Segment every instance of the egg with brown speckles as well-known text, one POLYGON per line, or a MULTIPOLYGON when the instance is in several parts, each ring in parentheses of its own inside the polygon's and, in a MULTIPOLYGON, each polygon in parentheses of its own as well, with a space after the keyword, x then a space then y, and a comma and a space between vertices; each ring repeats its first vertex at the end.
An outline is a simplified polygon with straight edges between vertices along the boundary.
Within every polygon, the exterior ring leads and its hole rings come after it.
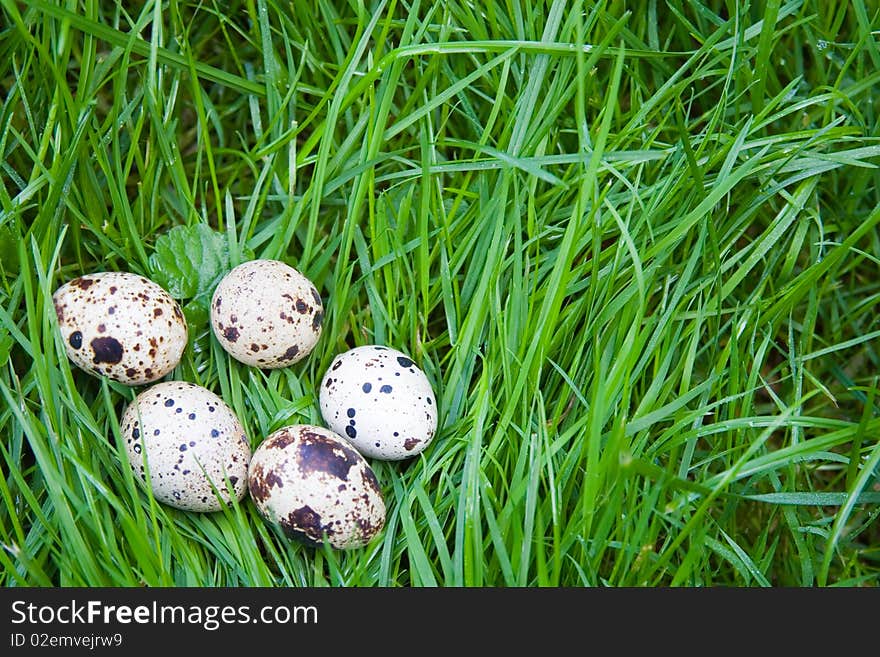
POLYGON ((262 516, 270 522, 276 523, 291 537, 313 546, 322 544, 326 540, 333 548, 346 549, 366 546, 385 525, 386 510, 380 487, 374 473, 363 457, 340 436, 327 429, 310 425, 291 425, 272 433, 255 451, 249 469, 249 486, 251 498, 262 516))
POLYGON ((328 427, 347 438, 363 456, 386 460, 403 460, 419 454, 432 442, 437 429, 437 404, 431 384, 422 370, 405 353, 380 345, 367 345, 352 349, 336 356, 322 379, 319 396, 321 413, 328 427))
POLYGON ((251 455, 250 445, 241 423, 230 407, 217 395, 206 388, 184 381, 168 381, 154 385, 140 393, 126 409, 119 425, 131 465, 144 481, 149 483, 155 498, 160 502, 183 510, 203 512, 218 511, 232 500, 226 485, 227 477, 236 499, 242 499, 247 490, 247 472, 251 455))
POLYGON ((53 301, 66 352, 71 361, 84 370, 98 376, 104 375, 126 385, 141 385, 158 380, 177 366, 187 345, 188 335, 187 323, 179 306, 166 290, 147 278, 130 272, 98 272, 76 278, 60 286, 53 295, 53 301))
POLYGON ((242 363, 264 369, 282 368, 301 360, 313 349, 321 334, 324 311, 320 294, 312 282, 296 269, 278 260, 258 259, 243 263, 232 269, 217 285, 211 302, 211 321, 214 334, 221 345, 231 356, 242 363))

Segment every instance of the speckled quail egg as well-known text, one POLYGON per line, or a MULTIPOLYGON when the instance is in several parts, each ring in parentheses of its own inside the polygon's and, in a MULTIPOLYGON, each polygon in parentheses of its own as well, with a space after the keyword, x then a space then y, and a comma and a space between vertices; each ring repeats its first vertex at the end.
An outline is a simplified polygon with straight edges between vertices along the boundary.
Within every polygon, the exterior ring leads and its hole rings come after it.
POLYGON ((52 296, 67 355, 77 366, 95 375, 103 375, 127 385, 141 385, 158 380, 176 367, 187 345, 188 333, 187 323, 177 302, 158 284, 142 276, 128 272, 98 272, 76 278, 60 286, 52 296))
POLYGON ((291 266, 276 260, 259 259, 243 263, 230 271, 216 287, 211 304, 211 321, 214 333, 221 345, 232 357, 245 364, 265 369, 286 367, 304 358, 315 346, 322 331, 323 305, 319 292, 309 279, 291 266))
POLYGON ((250 446, 241 422, 220 397, 203 387, 184 381, 170 381, 157 384, 141 392, 124 412, 120 425, 131 465, 144 481, 149 480, 154 496, 158 501, 179 509, 203 512, 220 510, 223 505, 212 488, 212 483, 226 504, 232 501, 225 484, 227 476, 237 499, 242 499, 247 489, 247 471, 251 455, 250 446))
POLYGON ((368 345, 355 348, 336 356, 322 379, 319 397, 321 413, 328 427, 347 438, 363 456, 386 460, 402 460, 416 455, 425 449, 432 440, 437 430, 437 412, 435 396, 426 375, 402 352, 381 345, 368 345))
POLYGON ((276 523, 291 537, 313 546, 322 544, 325 539, 333 548, 344 549, 362 547, 379 533, 385 522, 386 509, 377 479, 366 461, 341 437, 325 428, 309 425, 291 425, 272 433, 255 451, 249 469, 249 486, 251 497, 262 516, 271 522, 276 523))

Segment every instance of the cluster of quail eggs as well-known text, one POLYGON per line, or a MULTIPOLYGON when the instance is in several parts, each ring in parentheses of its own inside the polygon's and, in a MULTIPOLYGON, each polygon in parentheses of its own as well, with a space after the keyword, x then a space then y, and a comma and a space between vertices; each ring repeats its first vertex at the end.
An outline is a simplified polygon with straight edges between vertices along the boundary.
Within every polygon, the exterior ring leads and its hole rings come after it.
MULTIPOLYGON (((253 452, 241 421, 223 399, 206 388, 184 381, 164 381, 145 388, 124 411, 119 425, 131 466, 150 487, 157 501, 186 511, 214 512, 249 494, 261 516, 304 543, 345 549, 364 546, 384 528, 386 511, 379 483, 366 459, 403 460, 421 453, 431 442, 437 430, 436 398, 424 372, 406 354, 382 345, 366 345, 337 355, 322 378, 318 400, 326 427, 302 424, 284 426, 265 438, 253 452)), ((167 291, 146 277, 126 272, 99 272, 76 278, 60 286, 52 296, 67 357, 83 370, 133 387, 154 383, 177 367, 188 341, 188 326, 180 307, 167 291)), ((301 272, 278 260, 247 261, 231 270, 216 287, 211 302, 210 319, 214 336, 231 356, 242 363, 264 369, 284 368, 308 356, 321 336, 324 308, 318 289, 301 272)))

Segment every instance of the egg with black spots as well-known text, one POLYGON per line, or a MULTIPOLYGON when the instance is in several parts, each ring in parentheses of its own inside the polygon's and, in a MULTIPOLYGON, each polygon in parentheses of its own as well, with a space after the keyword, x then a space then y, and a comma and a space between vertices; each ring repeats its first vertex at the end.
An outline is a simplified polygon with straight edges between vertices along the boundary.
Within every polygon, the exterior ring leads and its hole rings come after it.
POLYGON ((377 478, 365 459, 340 436, 325 428, 303 424, 284 427, 274 432, 254 451, 249 470, 249 488, 251 498, 261 515, 268 521, 279 526, 289 536, 312 547, 326 543, 339 550, 364 547, 379 533, 385 524, 386 508, 377 478))
POLYGON ((180 307, 167 291, 151 280, 131 272, 98 272, 75 278, 60 286, 53 295, 53 302, 67 356, 75 365, 96 376, 106 376, 123 384, 135 386, 154 382, 171 372, 178 364, 187 345, 188 327, 180 307))
POLYGON ((382 345, 367 345, 352 349, 336 356, 323 377, 320 387, 319 400, 322 416, 328 427, 346 438, 364 456, 384 460, 403 460, 421 453, 432 441, 436 433, 438 420, 436 399, 428 378, 409 356, 397 350, 382 345))
POLYGON ((170 381, 157 384, 141 392, 126 409, 121 419, 120 428, 131 466, 150 486, 157 501, 179 509, 200 512, 218 511, 233 500, 226 485, 227 477, 236 499, 241 500, 247 492, 247 472, 251 456, 250 444, 242 424, 232 410, 218 395, 203 387, 184 381, 170 381))
POLYGON ((235 359, 245 364, 263 369, 282 368, 296 363, 312 351, 321 335, 324 310, 321 296, 313 283, 295 268, 277 260, 257 259, 240 264, 225 275, 215 289, 212 299, 210 313, 213 332, 222 347, 235 359))

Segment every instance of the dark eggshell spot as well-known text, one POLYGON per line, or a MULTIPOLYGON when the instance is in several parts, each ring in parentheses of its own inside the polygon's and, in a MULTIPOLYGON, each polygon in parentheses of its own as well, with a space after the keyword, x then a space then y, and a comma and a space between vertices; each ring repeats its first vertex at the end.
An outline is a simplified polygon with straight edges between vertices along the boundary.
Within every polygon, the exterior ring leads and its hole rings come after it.
POLYGON ((364 540, 369 540, 381 530, 384 524, 384 519, 375 525, 368 520, 370 519, 358 517, 355 520, 361 532, 361 535, 364 540))
MULTIPOLYGON (((381 489, 378 481, 372 469, 368 467, 364 469, 363 474, 364 481, 381 497, 381 489)), ((379 528, 381 529, 381 525, 379 528)))
POLYGON ((299 349, 298 345, 291 345, 285 352, 283 356, 283 360, 291 360, 299 353, 299 349))
POLYGON ((255 500, 263 501, 269 496, 269 487, 266 482, 262 466, 258 464, 254 464, 248 476, 248 487, 250 494, 255 500))
POLYGON ((320 542, 311 537, 309 534, 290 525, 289 517, 286 521, 281 521, 280 525, 286 535, 290 538, 308 547, 316 548, 320 546, 320 542))
POLYGON ((323 312, 317 311, 314 315, 311 325, 314 332, 317 332, 320 328, 322 324, 323 318, 323 312))
POLYGON ((269 488, 275 487, 282 488, 284 484, 282 478, 278 474, 273 471, 269 471, 265 476, 264 479, 266 486, 269 488))
POLYGON ((74 331, 69 337, 68 341, 71 347, 75 349, 80 349, 82 345, 82 333, 79 331, 74 331))
POLYGON ((248 477, 248 489, 254 499, 262 502, 268 499, 273 487, 284 488, 284 483, 274 470, 265 471, 262 465, 256 464, 248 477))
POLYGON ((414 362, 408 358, 404 357, 397 357, 398 362, 403 368, 407 368, 413 366, 414 362))
POLYGON ((239 332, 237 328, 233 327, 228 327, 224 330, 223 334, 226 339, 231 342, 236 342, 239 337, 239 332))
POLYGON ((286 519, 282 520, 282 526, 289 531, 299 532, 308 537, 311 541, 317 542, 321 542, 323 531, 329 535, 332 534, 332 526, 322 526, 320 515, 306 504, 290 513, 286 519))
POLYGON ((306 474, 313 472, 322 472, 330 474, 344 481, 348 478, 349 470, 358 463, 359 455, 349 448, 342 445, 337 441, 312 432, 304 432, 298 448, 297 461, 301 470, 306 474))
POLYGON ((104 363, 115 364, 121 362, 123 351, 123 346, 119 341, 112 337, 101 337, 92 339, 91 346, 94 354, 93 363, 104 363))
POLYGON ((277 449, 283 449, 293 442, 295 441, 295 436, 289 431, 286 430, 277 434, 270 442, 266 443, 266 448, 277 449))

